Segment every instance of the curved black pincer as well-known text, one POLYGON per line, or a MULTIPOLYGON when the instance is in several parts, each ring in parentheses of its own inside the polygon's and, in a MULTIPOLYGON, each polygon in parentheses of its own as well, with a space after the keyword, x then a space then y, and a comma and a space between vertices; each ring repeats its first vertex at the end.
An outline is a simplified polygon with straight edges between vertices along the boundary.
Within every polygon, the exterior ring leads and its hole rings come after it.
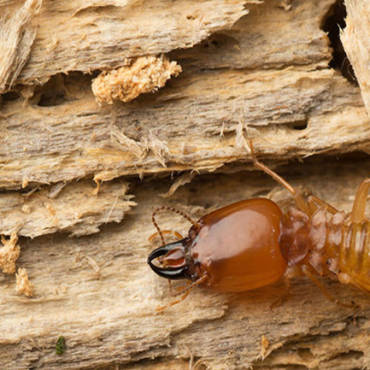
POLYGON ((154 272, 160 276, 169 279, 177 280, 178 279, 187 279, 187 267, 185 263, 180 267, 159 267, 152 263, 152 261, 161 256, 163 256, 175 249, 180 247, 184 248, 184 239, 182 240, 167 244, 156 249, 152 251, 148 257, 147 262, 154 272))

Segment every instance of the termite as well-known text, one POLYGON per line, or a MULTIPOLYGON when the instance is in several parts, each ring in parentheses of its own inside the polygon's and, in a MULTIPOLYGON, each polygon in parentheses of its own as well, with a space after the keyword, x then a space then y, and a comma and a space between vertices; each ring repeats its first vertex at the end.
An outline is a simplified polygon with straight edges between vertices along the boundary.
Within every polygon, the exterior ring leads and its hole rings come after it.
POLYGON ((210 213, 195 221, 180 211, 167 207, 162 207, 153 213, 153 222, 164 244, 150 253, 147 262, 156 274, 168 279, 189 279, 192 283, 184 290, 185 295, 168 306, 176 304, 185 298, 192 287, 200 284, 222 292, 242 292, 266 286, 282 279, 290 267, 301 272, 318 285, 327 297, 339 303, 323 286, 317 276, 328 277, 335 279, 342 283, 351 284, 368 292, 370 291, 370 221, 365 214, 366 204, 370 183, 370 178, 363 180, 357 191, 352 210, 349 214, 341 212, 317 197, 312 195, 305 197, 281 177, 258 160, 254 153, 252 141, 249 142, 254 166, 263 171, 288 190, 294 198, 295 205, 285 214, 277 204, 266 198, 258 198, 239 201, 210 213), (155 220, 155 213, 164 208, 169 209, 184 216, 192 225, 186 237, 166 245, 162 233, 155 220))

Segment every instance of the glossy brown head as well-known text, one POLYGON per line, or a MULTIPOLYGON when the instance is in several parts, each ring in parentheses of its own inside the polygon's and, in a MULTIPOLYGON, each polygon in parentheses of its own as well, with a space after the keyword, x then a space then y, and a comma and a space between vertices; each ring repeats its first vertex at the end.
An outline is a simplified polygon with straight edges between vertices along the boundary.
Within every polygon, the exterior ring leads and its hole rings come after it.
POLYGON ((199 281, 219 291, 232 292, 244 291, 268 285, 280 279, 285 272, 288 263, 282 256, 279 243, 281 232, 282 213, 278 206, 268 199, 259 198, 238 202, 212 212, 200 219, 189 231, 188 237, 176 242, 168 244, 156 249, 149 255, 148 262, 154 272, 163 277, 170 279, 189 279, 194 282, 199 281), (152 263, 156 258, 158 264, 152 263))

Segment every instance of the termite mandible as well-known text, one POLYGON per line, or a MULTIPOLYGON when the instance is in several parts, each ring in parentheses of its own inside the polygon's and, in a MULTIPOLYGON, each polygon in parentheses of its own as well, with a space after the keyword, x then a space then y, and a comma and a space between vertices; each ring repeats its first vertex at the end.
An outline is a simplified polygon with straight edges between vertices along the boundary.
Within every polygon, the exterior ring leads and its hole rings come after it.
POLYGON ((281 279, 289 267, 294 267, 312 280, 328 298, 338 302, 321 284, 316 276, 327 276, 370 292, 370 220, 365 216, 366 203, 370 185, 370 177, 363 180, 357 191, 351 213, 347 214, 339 211, 322 200, 312 195, 305 197, 276 173, 259 161, 254 154, 253 143, 249 141, 254 166, 263 171, 288 190, 296 203, 285 215, 277 204, 267 198, 259 198, 244 200, 234 203, 203 216, 196 222, 182 212, 169 207, 161 207, 153 213, 152 220, 164 244, 150 253, 147 262, 155 273, 167 279, 188 279, 192 282, 184 291, 184 296, 165 307, 171 306, 183 300, 194 286, 201 284, 221 292, 240 292, 254 289, 271 284, 281 279), (155 214, 162 209, 168 209, 184 216, 192 225, 186 237, 166 245, 162 233, 155 220, 155 214))

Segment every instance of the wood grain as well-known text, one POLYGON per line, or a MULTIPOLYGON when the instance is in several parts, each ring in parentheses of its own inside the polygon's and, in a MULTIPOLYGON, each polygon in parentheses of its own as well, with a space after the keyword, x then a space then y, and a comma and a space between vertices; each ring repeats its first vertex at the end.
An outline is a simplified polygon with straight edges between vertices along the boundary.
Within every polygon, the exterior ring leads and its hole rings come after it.
POLYGON ((125 214, 136 204, 132 199, 132 195, 127 194, 128 190, 127 183, 120 181, 108 183, 101 186, 98 192, 91 180, 75 183, 65 184, 59 183, 54 186, 22 194, 18 192, 9 192, 0 194, 0 234, 9 235, 15 232, 19 235, 33 238, 42 235, 53 233, 57 231, 63 231, 75 236, 85 235, 98 232, 100 225, 112 222, 121 222, 125 214))
POLYGON ((370 40, 369 36, 370 20, 370 5, 368 1, 354 0, 347 0, 345 3, 348 14, 346 18, 346 27, 341 36, 342 42, 355 73, 361 89, 361 94, 369 115, 370 117, 370 87, 369 83, 370 79, 370 71, 369 67, 370 61, 370 40))
MULTIPOLYGON (((165 53, 174 49, 191 47, 207 37, 212 33, 232 26, 239 18, 248 12, 242 5, 247 1, 239 0, 202 1, 188 0, 173 1, 169 0, 153 0, 144 2, 140 0, 128 0, 76 1, 70 0, 62 2, 44 1, 40 12, 32 18, 31 26, 37 26, 37 35, 33 42, 27 65, 22 70, 15 83, 31 85, 45 82, 52 76, 62 72, 67 74, 73 70, 88 73, 97 69, 110 69, 123 65, 125 58, 145 55, 165 53)), ((15 16, 26 9, 19 9, 15 16)))
MULTIPOLYGON (((298 2, 295 14, 310 15, 302 28, 308 33, 297 40, 297 57, 293 64, 282 67, 282 59, 268 61, 268 65, 260 64, 260 69, 248 70, 249 49, 259 50, 262 41, 272 49, 263 51, 260 58, 251 64, 258 65, 267 54, 280 55, 280 51, 274 52, 276 43, 282 50, 282 33, 273 33, 269 27, 265 38, 257 37, 263 30, 257 29, 247 44, 227 37, 228 45, 215 50, 212 56, 215 64, 208 66, 210 58, 200 52, 198 58, 198 71, 191 65, 196 62, 186 50, 183 55, 177 54, 179 60, 184 60, 184 73, 155 95, 146 95, 131 103, 104 107, 97 106, 90 88, 91 78, 75 74, 70 77, 57 76, 44 87, 31 93, 31 97, 5 101, 2 111, 0 141, 0 187, 18 188, 25 184, 46 184, 89 176, 106 181, 123 175, 165 173, 182 170, 212 171, 228 163, 248 159, 248 149, 244 144, 245 128, 249 128, 249 135, 255 137, 257 150, 261 158, 276 157, 282 160, 294 157, 306 157, 318 152, 343 153, 355 150, 369 151, 370 125, 358 88, 350 84, 336 71, 322 65, 329 62, 330 49, 324 33, 318 26, 330 2, 313 8, 309 14, 306 2, 298 2), (227 69, 221 56, 226 53, 234 61, 228 49, 238 44, 241 52, 235 62, 241 69, 235 69, 232 61, 227 69), (308 42, 315 26, 315 41, 308 42), (189 66, 185 60, 194 60, 189 66)), ((241 37, 252 27, 244 20, 240 20, 233 31, 241 37)), ((282 14, 283 20, 291 21, 292 17, 284 16, 286 12, 270 3, 275 16, 282 14)), ((262 15, 256 10, 257 16, 251 12, 251 18, 258 22, 262 15)), ((263 14, 268 14, 267 6, 263 14)))
POLYGON ((179 77, 175 83, 174 95, 160 94, 138 102, 101 109, 97 105, 91 93, 54 107, 23 106, 21 111, 18 102, 9 103, 3 110, 4 117, 1 121, 0 153, 2 165, 0 171, 0 187, 18 188, 25 184, 67 181, 86 176, 94 176, 96 180, 107 181, 123 175, 165 173, 180 170, 211 171, 233 161, 247 160, 249 151, 243 140, 246 133, 241 125, 255 138, 257 151, 261 158, 274 156, 283 159, 308 156, 318 152, 341 153, 356 150, 369 151, 370 137, 370 124, 358 90, 331 70, 306 72, 292 69, 280 71, 266 71, 250 74, 239 71, 214 72, 202 77, 191 76, 186 83, 179 77))
MULTIPOLYGON (((131 187, 138 205, 121 225, 108 225, 98 234, 77 238, 69 238, 57 234, 33 239, 21 239, 22 252, 18 265, 27 269, 31 282, 35 285, 34 299, 21 298, 15 295, 14 278, 4 278, 0 285, 2 320, 0 326, 2 349, 0 359, 6 369, 15 364, 20 368, 47 368, 96 367, 115 363, 142 369, 145 364, 154 369, 171 361, 188 361, 191 356, 207 364, 212 369, 225 368, 244 368, 250 365, 265 368, 296 366, 347 369, 354 366, 367 368, 370 364, 369 333, 370 305, 367 294, 334 282, 326 282, 331 292, 345 300, 355 300, 362 308, 358 311, 339 307, 327 300, 313 284, 304 279, 293 280, 289 299, 274 309, 269 308, 282 294, 282 286, 278 285, 243 294, 229 295, 217 293, 201 288, 194 289, 186 301, 158 314, 155 308, 173 300, 166 281, 152 273, 146 263, 146 257, 153 246, 146 240, 155 230, 151 222, 152 209, 163 204, 178 207, 197 217, 211 210, 234 201, 272 192, 273 198, 281 203, 288 197, 271 179, 260 173, 239 173, 241 174, 200 176, 178 190, 170 200, 159 197, 170 186, 171 181, 148 181, 131 187), (63 356, 55 355, 55 342, 61 334, 66 338, 67 349, 63 356), (270 343, 265 362, 260 362, 261 335, 266 336, 270 343)), ((362 167, 354 165, 352 160, 332 160, 319 163, 315 162, 287 166, 281 173, 295 185, 302 185, 337 207, 348 211, 351 206, 355 188, 369 172, 370 162, 362 160, 362 167)), ((165 213, 158 220, 163 229, 173 229, 185 234, 189 225, 180 217, 165 213)), ((180 368, 177 362, 172 368, 180 368)))
MULTIPOLYGON (((253 138, 258 158, 274 168, 296 186, 304 186, 336 207, 350 211, 357 185, 370 174, 370 126, 363 93, 365 84, 359 79, 362 90, 329 66, 333 50, 323 27, 335 0, 275 0, 257 1, 221 0, 164 0, 16 1, 0 0, 4 16, 0 24, 0 50, 7 50, 0 62, 0 171, 0 234, 18 233, 21 252, 16 268, 25 268, 34 289, 32 299, 17 294, 15 275, 0 275, 0 362, 3 368, 180 369, 190 368, 243 369, 321 368, 328 369, 370 368, 370 304, 368 295, 340 283, 325 281, 332 293, 346 301, 354 300, 361 306, 357 312, 328 302, 317 288, 304 278, 292 280, 289 300, 271 310, 271 305, 282 296, 282 284, 239 295, 219 294, 200 287, 193 290, 187 300, 160 314, 155 308, 172 301, 167 282, 152 274, 145 260, 154 246, 147 239, 155 230, 150 221, 153 208, 163 205, 175 206, 197 217, 231 202, 258 196, 268 196, 284 207, 291 201, 288 194, 262 173, 253 171, 247 137, 253 138), (111 71, 127 63, 127 59, 164 53, 182 67, 183 72, 155 93, 141 95, 132 102, 98 106, 91 90, 92 80, 103 70, 111 71), (67 348, 63 355, 56 355, 55 346, 59 336, 65 336, 67 348), (270 343, 264 348, 262 337, 270 343)), ((160 227, 186 234, 189 225, 172 213, 159 216, 160 227)), ((346 43, 364 39, 354 32, 346 43)), ((355 8, 361 2, 347 0, 355 8)))

